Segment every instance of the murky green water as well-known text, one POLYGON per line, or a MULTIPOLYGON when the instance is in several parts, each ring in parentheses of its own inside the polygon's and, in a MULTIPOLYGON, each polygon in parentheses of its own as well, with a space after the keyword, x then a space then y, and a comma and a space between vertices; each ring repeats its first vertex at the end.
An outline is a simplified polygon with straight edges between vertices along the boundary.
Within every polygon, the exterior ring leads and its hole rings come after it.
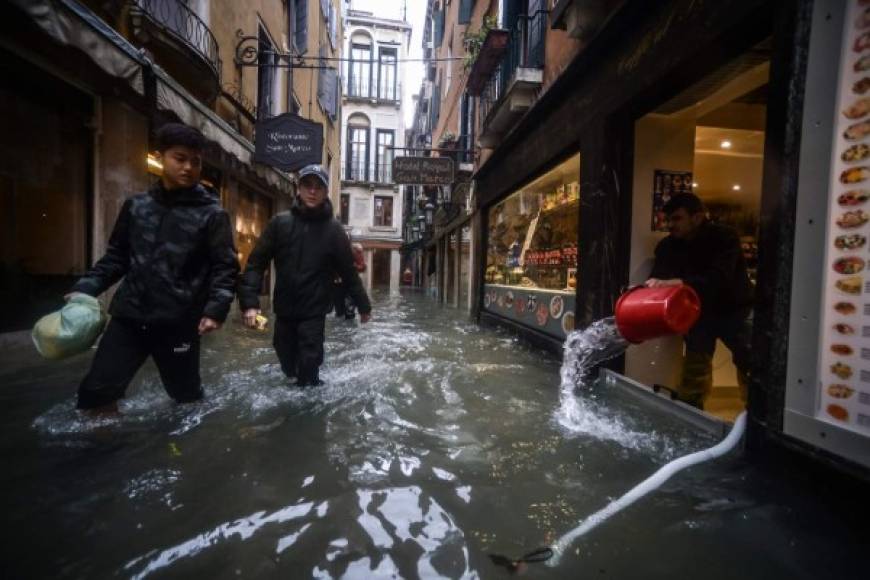
MULTIPOLYGON (((72 410, 76 383, 87 367, 86 357, 62 363, 41 363, 29 349, 7 349, 2 355, 0 399, 4 421, 2 452, 3 565, 9 578, 500 578, 507 574, 490 563, 487 553, 518 555, 551 541, 671 459, 714 443, 666 416, 654 413, 614 391, 583 394, 584 420, 570 429, 559 423, 559 364, 500 333, 482 329, 416 295, 376 300, 376 321, 362 328, 330 320, 323 388, 302 391, 285 385, 267 336, 233 325, 205 343, 202 369, 209 400, 185 409, 170 405, 150 365, 133 383, 120 420, 84 421, 72 410)), ((533 564, 525 575, 534 578, 858 578, 860 536, 825 510, 824 503, 754 471, 737 456, 681 474, 662 489, 582 539, 557 569, 533 564)))

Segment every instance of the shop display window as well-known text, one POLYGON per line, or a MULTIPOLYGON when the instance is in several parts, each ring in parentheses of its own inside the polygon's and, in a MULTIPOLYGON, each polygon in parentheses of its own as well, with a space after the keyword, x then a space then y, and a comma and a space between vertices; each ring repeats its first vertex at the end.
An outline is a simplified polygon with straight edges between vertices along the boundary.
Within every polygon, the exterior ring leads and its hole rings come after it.
POLYGON ((578 230, 580 193, 579 178, 580 154, 572 157, 490 208, 485 283, 531 289, 558 291, 573 295, 577 284, 578 260, 578 230))

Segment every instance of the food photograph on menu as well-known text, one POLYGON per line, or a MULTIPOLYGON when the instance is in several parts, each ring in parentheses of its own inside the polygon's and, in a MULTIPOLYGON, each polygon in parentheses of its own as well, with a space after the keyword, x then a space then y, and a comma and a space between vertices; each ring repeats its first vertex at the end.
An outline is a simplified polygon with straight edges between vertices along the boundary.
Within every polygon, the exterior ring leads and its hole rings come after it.
POLYGON ((848 33, 843 40, 843 53, 845 58, 840 67, 840 80, 829 195, 828 245, 826 249, 825 289, 822 314, 825 322, 820 352, 818 417, 824 421, 867 434, 870 430, 870 406, 861 402, 870 400, 870 364, 864 362, 864 352, 870 352, 867 331, 870 327, 870 278, 867 271, 869 255, 867 241, 870 230, 870 215, 867 204, 870 199, 870 104, 870 33, 870 12, 859 7, 858 15, 849 20, 848 33))

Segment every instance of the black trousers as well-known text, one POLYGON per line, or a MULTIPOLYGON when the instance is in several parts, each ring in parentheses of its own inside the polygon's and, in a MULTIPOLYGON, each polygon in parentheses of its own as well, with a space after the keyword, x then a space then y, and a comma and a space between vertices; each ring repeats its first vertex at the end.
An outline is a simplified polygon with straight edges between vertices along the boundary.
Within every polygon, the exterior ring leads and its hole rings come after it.
POLYGON ((195 401, 203 397, 199 370, 200 340, 196 323, 156 326, 130 320, 112 318, 101 340, 90 370, 81 383, 78 392, 78 408, 85 409, 100 407, 114 402, 123 397, 127 387, 148 356, 153 356, 166 392, 176 401, 180 403, 195 401))
POLYGON ((278 317, 276 321, 273 342, 283 372, 289 378, 296 377, 298 386, 308 386, 320 384, 319 375, 319 368, 322 364, 324 359, 325 316, 319 316, 314 318, 302 319, 297 319, 278 317))
POLYGON ((747 314, 742 312, 735 312, 730 315, 701 318, 684 338, 686 349, 686 354, 683 360, 681 380, 677 390, 679 399, 691 405, 701 408, 713 389, 713 358, 718 338, 731 351, 733 363, 737 369, 738 386, 742 400, 746 402, 751 358, 751 340, 752 326, 747 314))
POLYGON ((709 317, 702 317, 692 328, 684 338, 687 352, 703 353, 712 357, 715 351, 717 339, 722 341, 731 352, 734 364, 740 371, 748 374, 749 371, 752 327, 752 323, 747 314, 740 312, 736 312, 732 315, 709 317))

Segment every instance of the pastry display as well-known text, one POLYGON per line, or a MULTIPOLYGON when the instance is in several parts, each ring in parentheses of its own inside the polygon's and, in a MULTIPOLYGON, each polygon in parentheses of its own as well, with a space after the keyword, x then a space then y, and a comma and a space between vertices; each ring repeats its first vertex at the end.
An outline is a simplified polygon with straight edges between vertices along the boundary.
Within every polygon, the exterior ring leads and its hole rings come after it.
POLYGON ((853 303, 841 301, 842 302, 837 302, 834 306, 834 310, 838 313, 842 315, 852 315, 857 311, 856 307, 853 303))
POLYGON ((850 190, 838 196, 838 204, 842 206, 856 206, 865 203, 870 197, 870 193, 866 190, 850 190))
POLYGON ((853 373, 852 367, 849 365, 838 361, 830 366, 830 371, 836 376, 842 380, 846 380, 852 377, 853 373))
POLYGON ((841 158, 844 162, 851 163, 867 159, 870 155, 870 145, 861 142, 860 144, 852 145, 842 153, 841 158))
POLYGON ((835 287, 839 290, 847 294, 857 295, 861 293, 862 279, 860 276, 851 276, 851 277, 840 279, 835 282, 835 287))
POLYGON ((833 270, 839 274, 849 275, 858 273, 864 270, 865 262, 863 259, 856 256, 848 256, 837 260, 833 263, 833 270))
POLYGON ((837 218, 837 225, 844 228, 850 229, 859 227, 866 223, 870 218, 870 216, 862 210, 854 210, 852 211, 848 211, 837 218))
POLYGON ((848 234, 837 236, 834 241, 834 244, 837 249, 844 250, 854 250, 863 247, 866 243, 866 236, 859 234, 848 234))
POLYGON ((850 397, 854 394, 854 389, 846 385, 840 384, 832 384, 828 386, 827 391, 828 395, 836 399, 846 399, 850 397))

